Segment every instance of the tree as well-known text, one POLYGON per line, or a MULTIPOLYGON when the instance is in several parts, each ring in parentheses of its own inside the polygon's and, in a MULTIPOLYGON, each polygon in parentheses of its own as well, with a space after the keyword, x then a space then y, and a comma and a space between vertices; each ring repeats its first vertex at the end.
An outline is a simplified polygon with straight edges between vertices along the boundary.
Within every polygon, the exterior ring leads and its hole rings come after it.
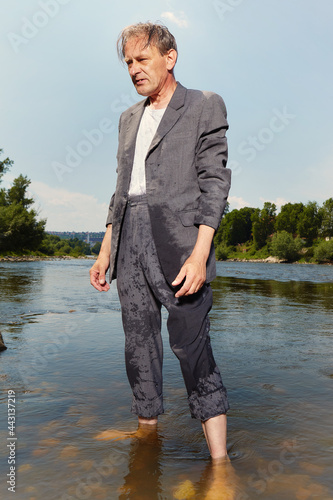
POLYGON ((308 202, 303 211, 300 215, 299 220, 297 225, 297 229, 299 236, 307 240, 308 245, 312 244, 314 239, 318 237, 320 226, 321 228, 322 215, 319 211, 318 203, 314 202, 308 202))
POLYGON ((279 232, 280 231, 287 231, 287 232, 295 235, 297 232, 297 226, 301 215, 304 209, 303 203, 297 203, 293 204, 291 203, 287 203, 281 207, 281 212, 277 215, 275 225, 275 230, 279 232))
MULTIPOLYGON (((12 187, 7 190, 1 188, 0 195, 0 248, 1 252, 8 251, 20 252, 24 250, 36 250, 42 242, 44 236, 46 220, 37 220, 38 213, 30 207, 33 203, 33 199, 27 196, 27 190, 31 181, 26 177, 21 175, 13 181, 12 187)), ((7 157, 4 161, 0 162, 0 182, 3 175, 10 167, 14 162, 7 157)))
POLYGON ((265 202, 262 210, 258 209, 255 210, 251 217, 253 223, 252 228, 253 238, 256 250, 262 248, 267 242, 268 237, 274 232, 274 228, 276 217, 276 205, 270 202, 265 202))
POLYGON ((333 198, 329 198, 329 199, 325 201, 321 209, 319 209, 322 221, 321 220, 320 235, 323 237, 328 237, 332 238, 333 236, 333 198))
MULTIPOLYGON (((13 163, 13 161, 8 158, 6 158, 6 159, 2 161, 0 159, 0 184, 4 174, 7 172, 13 163)), ((5 203, 6 197, 6 190, 2 188, 0 190, 0 206, 1 206, 5 203)), ((0 151, 0 157, 3 153, 3 151, 1 148, 0 151)))
POLYGON ((13 204, 21 204, 25 208, 27 208, 33 204, 34 200, 26 197, 26 192, 31 182, 26 176, 20 175, 18 178, 14 179, 12 187, 7 191, 7 195, 6 200, 8 205, 13 204))
POLYGON ((217 260, 225 260, 228 258, 229 250, 227 246, 223 243, 222 243, 216 247, 215 255, 217 260))
POLYGON ((235 245, 243 243, 250 240, 252 235, 252 222, 251 217, 255 210, 254 208, 245 207, 238 210, 236 209, 226 215, 225 222, 224 241, 225 241, 227 245, 235 245))
POLYGON ((101 247, 101 242, 97 242, 92 246, 91 251, 91 253, 94 254, 98 255, 101 247))
POLYGON ((252 236, 252 222, 251 217, 255 210, 254 208, 246 207, 239 209, 235 209, 225 215, 214 239, 216 246, 220 245, 222 242, 226 245, 233 246, 251 240, 252 236))
POLYGON ((331 241, 323 241, 315 248, 314 255, 314 259, 318 262, 333 262, 333 240, 329 240, 331 241))
POLYGON ((226 204, 223 214, 224 216, 229 213, 230 205, 230 204, 227 200, 226 204))
POLYGON ((36 211, 32 209, 28 211, 21 204, 13 203, 7 206, 0 207, 0 233, 1 237, 0 242, 0 249, 3 251, 10 251, 37 250, 43 238, 46 220, 37 221, 37 215, 36 211))
POLYGON ((286 231, 281 231, 273 235, 271 246, 271 250, 273 255, 281 259, 288 261, 295 261, 298 257, 303 244, 302 240, 299 238, 294 239, 290 233, 286 231))
MULTIPOLYGON (((13 162, 13 161, 8 158, 6 158, 6 159, 2 161, 0 159, 0 183, 3 176, 9 169, 12 166, 13 162)), ((0 149, 0 157, 3 153, 3 149, 0 149)))

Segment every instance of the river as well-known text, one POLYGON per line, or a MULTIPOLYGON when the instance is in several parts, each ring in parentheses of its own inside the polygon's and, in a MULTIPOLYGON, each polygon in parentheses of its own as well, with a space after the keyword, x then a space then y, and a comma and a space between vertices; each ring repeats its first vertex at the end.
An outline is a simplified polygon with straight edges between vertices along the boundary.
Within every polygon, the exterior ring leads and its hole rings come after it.
POLYGON ((0 329, 8 349, 0 353, 1 412, 0 421, 1 498, 15 498, 8 489, 9 459, 14 459, 16 468, 11 471, 18 500, 136 499, 140 500, 197 499, 228 499, 226 490, 233 490, 236 500, 300 500, 333 498, 332 464, 333 438, 332 430, 333 338, 333 266, 229 262, 217 262, 218 276, 213 283, 214 307, 211 313, 211 336, 214 353, 228 391, 231 407, 228 413, 228 449, 230 463, 214 467, 209 458, 200 423, 190 418, 185 391, 177 359, 170 350, 165 322, 163 328, 165 413, 160 419, 157 431, 146 436, 136 433, 136 420, 129 410, 131 395, 125 374, 120 306, 114 282, 109 293, 100 294, 90 286, 88 276, 91 260, 78 259, 32 262, 0 262, 0 329), (15 416, 15 440, 9 437, 8 416, 15 416), (110 429, 114 431, 112 440, 97 439, 99 433, 110 429), (14 410, 8 413, 8 391, 15 397, 14 410))

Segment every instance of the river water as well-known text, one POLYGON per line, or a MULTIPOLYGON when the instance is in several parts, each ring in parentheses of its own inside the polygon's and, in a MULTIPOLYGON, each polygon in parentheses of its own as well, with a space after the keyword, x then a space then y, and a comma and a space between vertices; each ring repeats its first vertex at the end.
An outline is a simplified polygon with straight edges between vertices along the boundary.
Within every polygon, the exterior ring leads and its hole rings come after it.
POLYGON ((213 282, 214 308, 211 314, 211 335, 214 352, 229 394, 231 409, 228 415, 228 448, 230 463, 211 465, 200 423, 189 417, 186 394, 177 360, 169 348, 165 325, 162 330, 165 347, 164 384, 166 412, 160 419, 157 431, 146 435, 136 432, 136 420, 129 410, 131 397, 124 366, 124 344, 119 303, 114 282, 109 293, 99 294, 88 282, 88 272, 92 261, 78 260, 0 263, 0 329, 8 349, 0 354, 1 373, 0 435, 1 499, 14 498, 6 483, 9 470, 8 458, 14 456, 16 497, 21 500, 133 499, 212 499, 327 500, 333 498, 332 463, 333 439, 332 431, 333 337, 333 266, 297 265, 254 263, 218 263, 218 278, 213 282), (9 440, 7 401, 7 390, 15 392, 16 440, 9 440), (111 440, 97 440, 98 434, 112 429, 111 440), (11 453, 8 443, 14 443, 11 453))

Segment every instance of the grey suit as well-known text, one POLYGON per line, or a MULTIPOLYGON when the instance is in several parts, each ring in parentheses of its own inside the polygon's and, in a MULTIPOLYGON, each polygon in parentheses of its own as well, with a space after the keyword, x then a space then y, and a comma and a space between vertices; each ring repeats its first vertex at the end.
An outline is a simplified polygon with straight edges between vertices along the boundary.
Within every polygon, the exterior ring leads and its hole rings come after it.
POLYGON ((161 336, 161 305, 165 306, 169 314, 167 323, 171 348, 179 360, 187 391, 190 410, 193 417, 203 421, 226 412, 229 407, 226 391, 212 353, 210 342, 208 313, 212 304, 212 292, 208 283, 215 277, 215 257, 213 244, 207 263, 207 282, 196 294, 175 298, 175 290, 171 284, 196 243, 199 225, 203 224, 218 229, 230 186, 230 170, 226 168, 227 144, 225 133, 228 127, 224 102, 217 94, 184 89, 179 83, 165 112, 146 156, 146 196, 133 198, 128 197, 138 129, 147 101, 139 102, 121 115, 119 126, 118 174, 116 190, 111 200, 107 222, 112 224, 112 234, 110 266, 110 280, 116 277, 126 338, 125 353, 127 374, 133 393, 132 413, 148 418, 163 413, 162 371, 163 351, 161 336))
MULTIPOLYGON (((221 97, 214 93, 186 89, 179 83, 161 121, 146 158, 146 186, 149 211, 154 240, 164 274, 169 283, 174 280, 184 262, 191 253, 197 239, 198 225, 203 224, 218 229, 225 206, 230 186, 231 171, 226 167, 227 157, 227 142, 225 133, 228 128, 225 105, 221 97)), ((126 206, 135 150, 136 137, 141 118, 148 101, 144 100, 133 106, 122 114, 119 123, 118 174, 116 190, 111 200, 106 224, 112 223, 112 246, 110 264, 110 280, 116 278, 116 264, 120 233, 126 206)), ((207 282, 213 281, 215 274, 215 255, 213 245, 207 264, 207 282)))

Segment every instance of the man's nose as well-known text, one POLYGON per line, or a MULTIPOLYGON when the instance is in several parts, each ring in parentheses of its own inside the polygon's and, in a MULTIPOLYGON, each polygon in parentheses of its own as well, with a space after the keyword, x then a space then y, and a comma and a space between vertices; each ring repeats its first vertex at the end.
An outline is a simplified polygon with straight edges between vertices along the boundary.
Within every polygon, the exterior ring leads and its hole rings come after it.
POLYGON ((133 62, 129 70, 130 76, 135 76, 140 70, 139 66, 138 64, 133 62))

